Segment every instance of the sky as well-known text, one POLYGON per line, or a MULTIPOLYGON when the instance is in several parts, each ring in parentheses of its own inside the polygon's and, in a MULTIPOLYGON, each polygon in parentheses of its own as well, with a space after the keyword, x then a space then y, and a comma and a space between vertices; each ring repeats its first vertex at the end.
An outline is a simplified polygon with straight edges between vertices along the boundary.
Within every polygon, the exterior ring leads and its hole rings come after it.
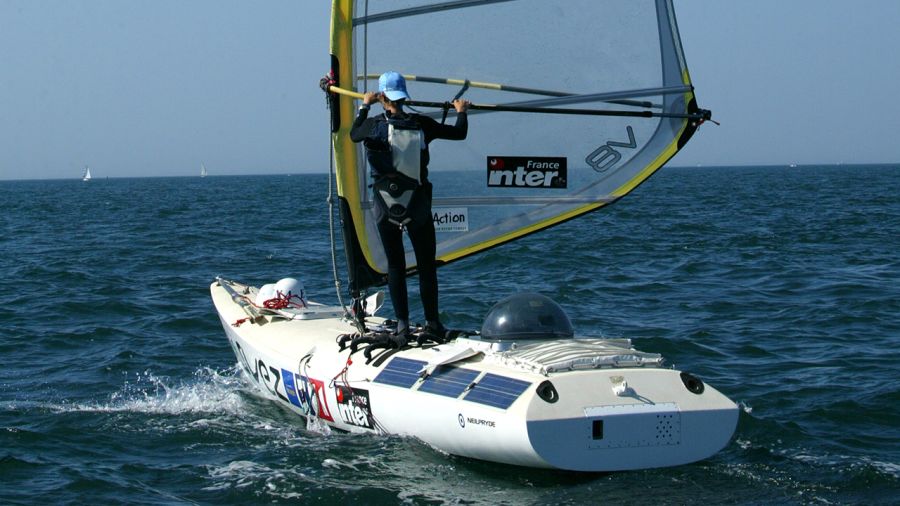
MULTIPOLYGON (((94 178, 197 175, 202 162, 212 175, 326 172, 329 161, 328 115, 318 80, 328 69, 329 0, 0 0, 0 180, 74 178, 89 164, 94 178)), ((900 163, 900 109, 896 96, 900 87, 900 30, 900 0, 674 0, 682 41, 700 106, 711 110, 720 127, 707 123, 670 164, 678 166, 863 163, 900 163)))

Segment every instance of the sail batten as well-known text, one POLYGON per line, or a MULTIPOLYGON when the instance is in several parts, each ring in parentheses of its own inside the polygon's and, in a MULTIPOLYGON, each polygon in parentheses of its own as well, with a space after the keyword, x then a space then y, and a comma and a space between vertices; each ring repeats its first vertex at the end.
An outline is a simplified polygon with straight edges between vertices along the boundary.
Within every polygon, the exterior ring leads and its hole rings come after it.
POLYGON ((516 0, 457 0, 453 1, 436 3, 432 5, 388 11, 353 19, 353 25, 357 26, 395 19, 457 9, 467 8, 482 5, 514 1, 516 0))
MULTIPOLYGON (((414 81, 455 86, 467 85, 473 87, 505 92, 550 96, 561 98, 557 100, 511 103, 505 105, 560 105, 570 103, 580 103, 600 101, 607 102, 612 100, 636 98, 673 94, 682 94, 692 90, 692 86, 674 86, 663 88, 624 90, 586 94, 539 89, 505 84, 474 81, 467 79, 420 76, 413 74, 404 74, 404 78, 408 81, 414 81)), ((631 104, 622 104, 643 107, 662 107, 662 104, 651 104, 646 102, 631 104)), ((357 80, 377 80, 381 74, 370 74, 366 76, 360 76, 357 80)))
MULTIPOLYGON (((437 230, 437 261, 445 264, 549 228, 601 208, 631 192, 675 155, 709 113, 698 108, 681 46, 671 0, 569 0, 563 3, 540 0, 471 0, 449 1, 411 0, 333 0, 332 49, 338 97, 331 100, 340 124, 333 130, 338 191, 345 204, 345 239, 352 247, 351 269, 369 280, 354 284, 360 290, 384 277, 386 261, 375 226, 369 175, 362 146, 349 141, 349 128, 362 94, 381 73, 390 70, 406 75, 412 104, 420 113, 443 121, 447 101, 459 94, 473 102, 468 137, 464 142, 432 142, 428 178, 433 185, 434 222, 437 230)), ((406 264, 414 271, 416 259, 410 250, 406 264)))
MULTIPOLYGON (((556 106, 597 102, 600 96, 619 96, 615 94, 603 94, 581 95, 569 94, 558 98, 494 104, 471 104, 468 109, 474 113, 506 112, 581 115, 637 117, 651 118, 656 117, 702 119, 704 114, 698 113, 656 112, 647 110, 643 111, 563 108, 556 106)), ((642 91, 626 92, 632 94, 627 96, 639 97, 654 94, 677 94, 693 90, 689 87, 678 87, 652 93, 642 91)), ((449 108, 449 102, 442 102, 407 100, 405 105, 414 107, 449 108)), ((343 94, 357 98, 362 98, 363 94, 333 86, 329 89, 335 93, 343 94)), ((655 107, 662 109, 663 105, 648 103, 634 104, 626 102, 618 105, 638 106, 647 109, 655 107)), ((618 101, 602 99, 603 103, 614 104, 618 101)), ((434 113, 425 113, 425 115, 439 116, 434 113)))
POLYGON ((607 197, 558 197, 554 198, 544 197, 499 197, 455 197, 437 198, 433 200, 433 205, 446 207, 457 206, 490 206, 501 205, 505 206, 518 205, 547 205, 564 203, 567 204, 584 204, 601 202, 604 203, 609 203, 617 199, 611 196, 607 197))

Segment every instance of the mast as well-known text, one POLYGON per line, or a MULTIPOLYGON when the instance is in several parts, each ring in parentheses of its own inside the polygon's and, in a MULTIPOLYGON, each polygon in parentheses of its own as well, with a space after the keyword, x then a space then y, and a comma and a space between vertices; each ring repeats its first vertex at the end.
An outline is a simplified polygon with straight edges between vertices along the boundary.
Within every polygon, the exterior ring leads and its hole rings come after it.
MULTIPOLYGON (((349 293, 353 301, 353 312, 358 319, 362 318, 361 302, 366 288, 386 284, 386 274, 376 271, 367 260, 359 239, 364 234, 365 218, 360 202, 361 188, 356 169, 358 162, 358 147, 349 140, 349 133, 355 110, 352 99, 334 94, 327 94, 330 111, 333 157, 338 196, 337 200, 343 241, 348 271, 349 293)), ((338 84, 352 87, 353 31, 353 0, 333 0, 331 26, 331 80, 338 84)))

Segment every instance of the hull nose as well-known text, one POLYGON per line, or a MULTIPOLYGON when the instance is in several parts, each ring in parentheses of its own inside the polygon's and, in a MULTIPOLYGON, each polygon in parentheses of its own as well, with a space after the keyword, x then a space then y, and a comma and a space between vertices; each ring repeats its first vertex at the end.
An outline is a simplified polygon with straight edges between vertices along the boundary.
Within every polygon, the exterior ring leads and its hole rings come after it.
POLYGON ((727 445, 733 435, 737 424, 739 409, 731 400, 693 375, 670 369, 648 368, 607 370, 560 375, 551 379, 558 393, 558 398, 535 395, 528 408, 527 431, 530 443, 538 455, 551 466, 562 469, 585 471, 611 471, 643 469, 681 465, 705 459, 715 454, 727 445))
POLYGON ((528 423, 528 435, 535 452, 553 468, 580 471, 612 471, 642 469, 681 465, 705 459, 720 451, 731 440, 738 418, 738 408, 695 411, 681 411, 674 402, 648 405, 627 405, 585 409, 584 417, 535 421, 528 423))

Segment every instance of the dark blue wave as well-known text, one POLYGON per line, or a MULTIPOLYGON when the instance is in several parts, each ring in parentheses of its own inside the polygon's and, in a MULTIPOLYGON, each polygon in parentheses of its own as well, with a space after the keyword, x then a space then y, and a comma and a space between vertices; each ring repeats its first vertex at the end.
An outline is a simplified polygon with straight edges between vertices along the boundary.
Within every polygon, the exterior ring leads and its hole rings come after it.
POLYGON ((444 455, 409 438, 323 434, 257 395, 243 383, 208 296, 208 285, 218 274, 260 285, 290 275, 301 277, 313 299, 334 303, 325 175, 47 181, 0 182, 0 357, 0 503, 108 501, 114 503, 429 503, 541 504, 550 503, 851 503, 892 504, 900 494, 900 350, 900 166, 667 168, 618 204, 440 270, 442 318, 451 326, 478 329, 491 304, 516 291, 542 291, 568 311, 579 335, 632 338, 639 349, 662 353, 671 365, 691 371, 743 406, 735 439, 725 450, 707 461, 677 468, 605 475, 571 475, 490 464, 444 455))

